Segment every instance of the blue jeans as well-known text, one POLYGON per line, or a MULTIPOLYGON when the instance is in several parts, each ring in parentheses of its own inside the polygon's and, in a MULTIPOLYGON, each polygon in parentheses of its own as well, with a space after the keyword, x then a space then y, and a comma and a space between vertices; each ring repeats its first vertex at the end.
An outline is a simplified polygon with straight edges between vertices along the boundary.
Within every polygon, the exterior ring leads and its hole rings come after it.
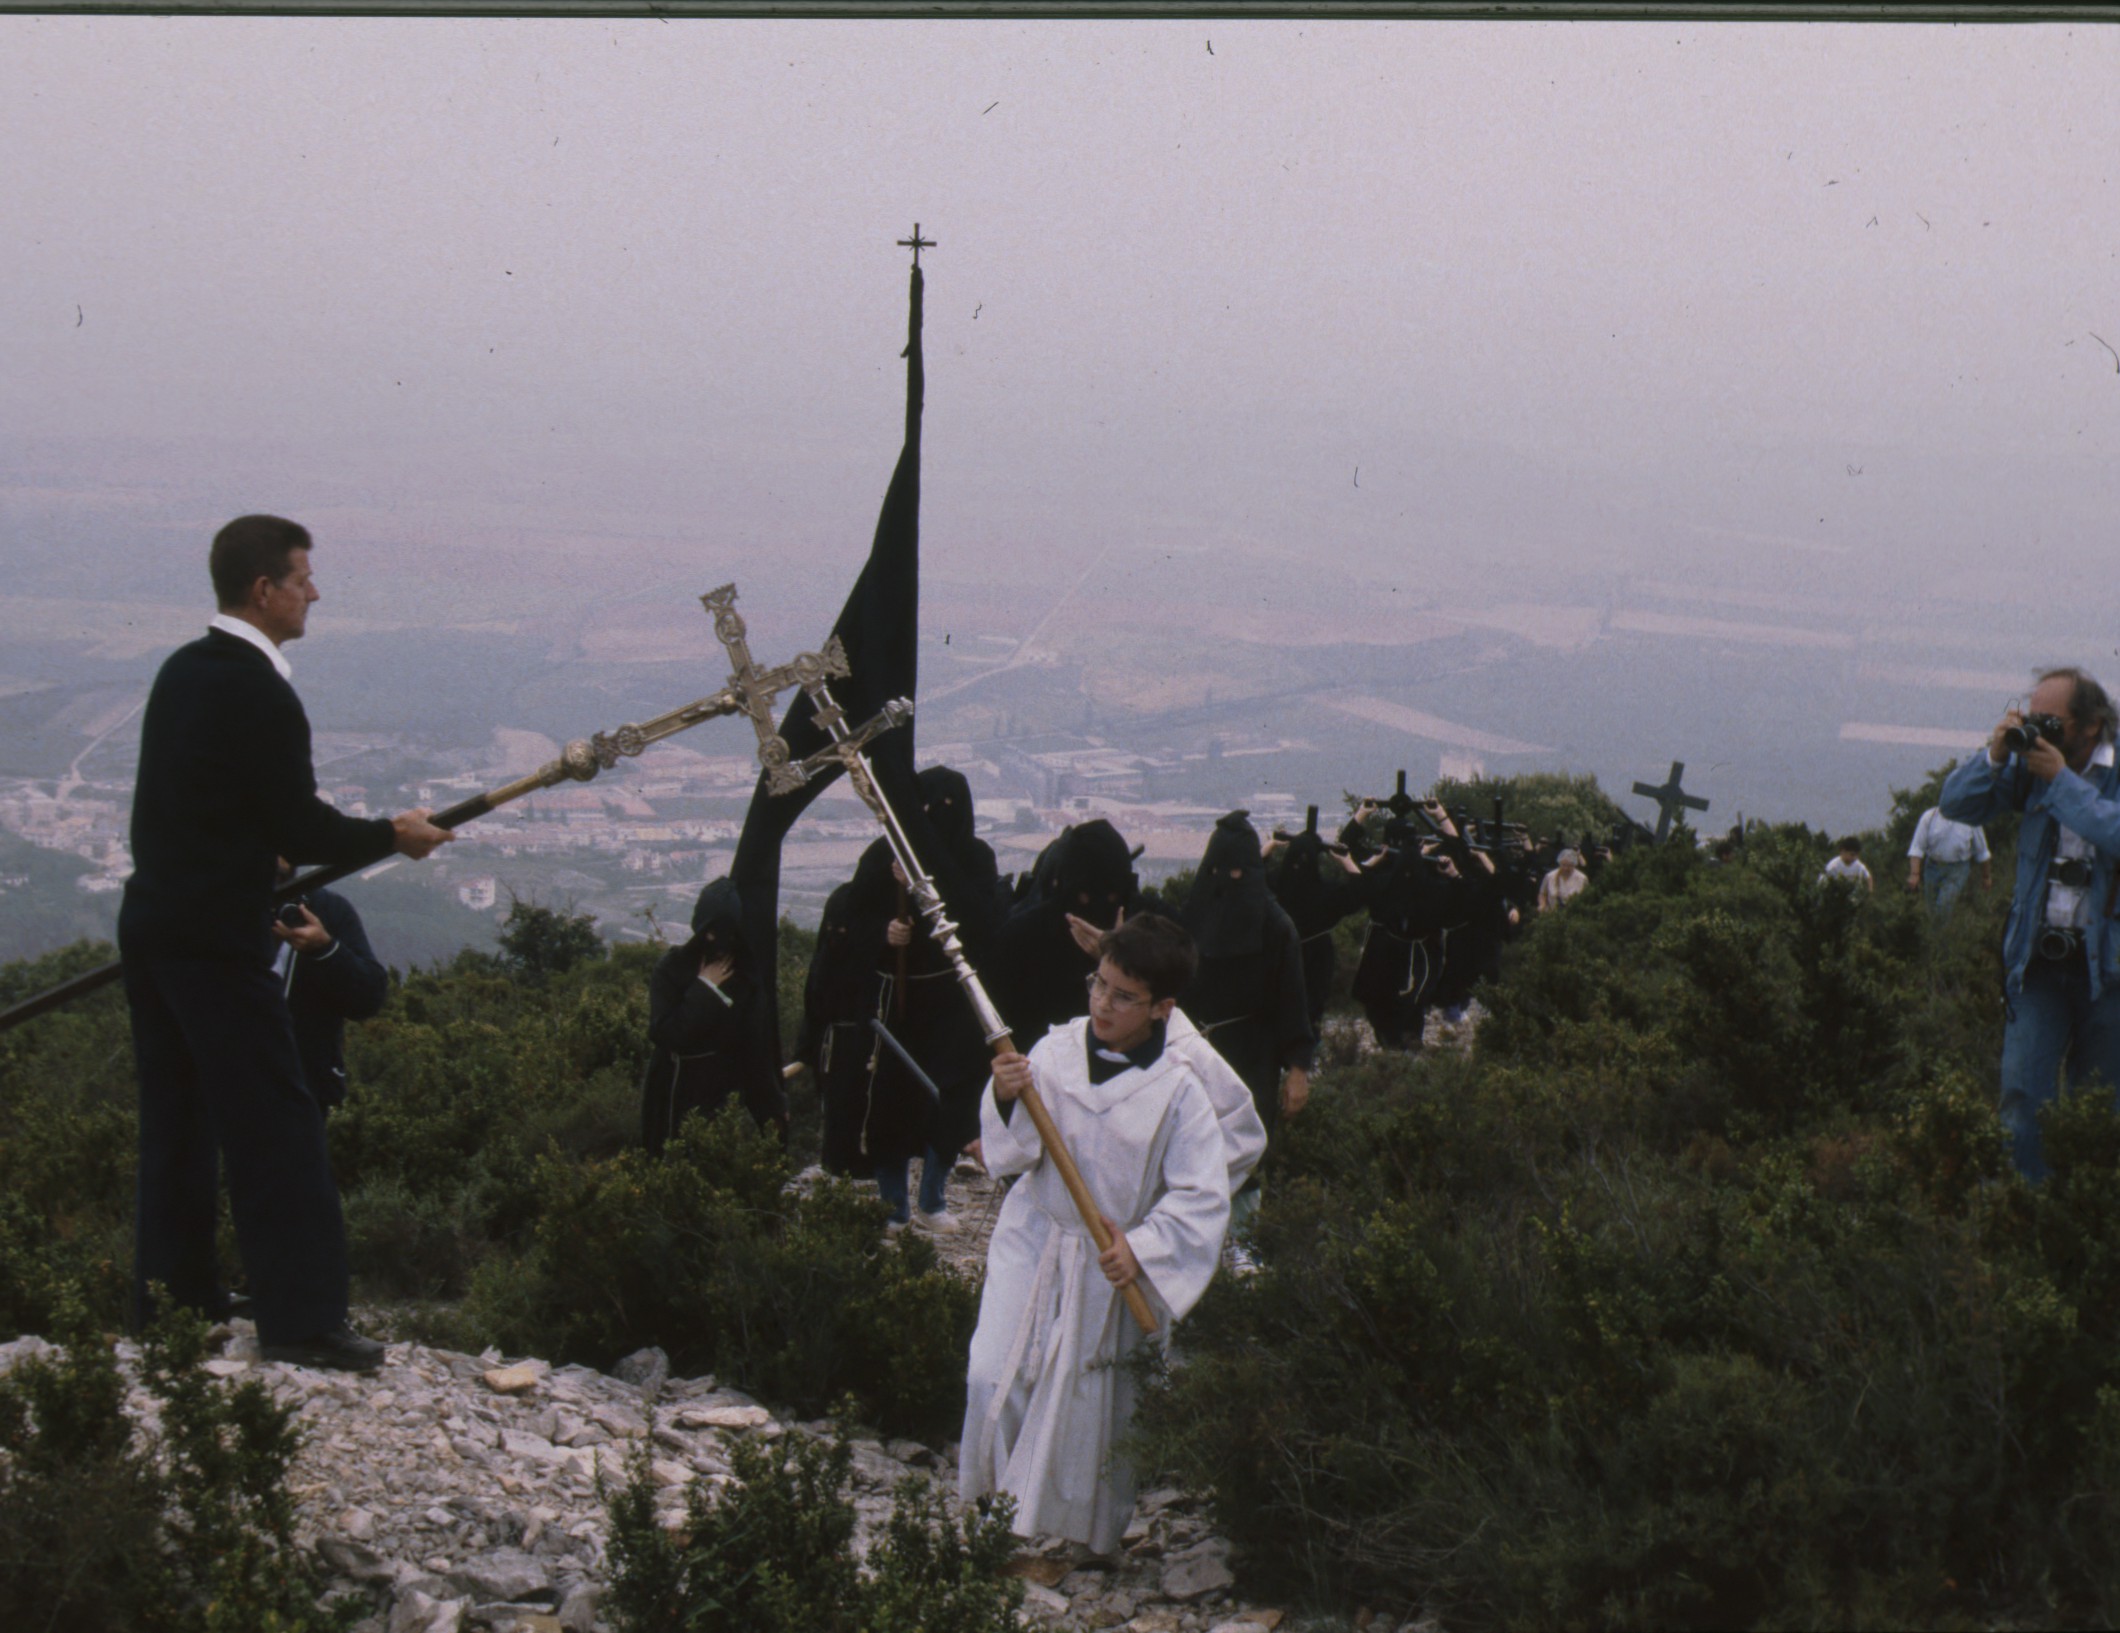
POLYGON ((1922 888, 1928 910, 1937 919, 1947 919, 1967 885, 1973 865, 1970 861, 1956 863, 1925 861, 1923 865, 1922 888))
POLYGON ((2012 1163, 2029 1182, 2040 1183, 2051 1171, 2043 1155, 2038 1114, 2057 1097, 2064 1064, 2071 1091, 2096 1078, 2120 1092, 2120 989, 2109 984, 2095 1003, 2090 999, 2088 971, 2081 953, 2066 961, 2030 960, 2005 1027, 2000 1074, 2000 1116, 2012 1143, 2012 1163))
MULTIPOLYGON (((909 1183, 910 1159, 878 1165, 875 1176, 880 1196, 891 1211, 891 1219, 902 1224, 910 1218, 909 1183)), ((924 1214, 944 1212, 946 1205, 946 1181, 951 1168, 951 1161, 931 1147, 925 1150, 922 1159, 922 1175, 919 1193, 919 1207, 924 1214)))

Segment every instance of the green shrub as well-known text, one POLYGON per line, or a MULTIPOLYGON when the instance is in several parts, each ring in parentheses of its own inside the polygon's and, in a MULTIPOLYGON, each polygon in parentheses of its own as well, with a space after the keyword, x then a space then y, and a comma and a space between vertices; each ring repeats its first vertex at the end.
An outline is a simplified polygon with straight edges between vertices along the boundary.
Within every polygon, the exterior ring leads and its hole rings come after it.
POLYGON ((877 1421, 910 1432, 948 1432, 962 1416, 964 1355, 976 1311, 976 1294, 937 1264, 932 1246, 910 1232, 885 1239, 883 1206, 870 1194, 836 1179, 797 1191, 779 1143, 732 1103, 716 1119, 688 1118, 660 1159, 636 1151, 578 1164, 547 1156, 534 1173, 540 1208, 527 1253, 488 1261, 475 1275, 465 1312, 474 1327, 503 1348, 604 1365, 642 1345, 660 1345, 682 1373, 711 1371, 809 1413, 852 1391, 877 1421))
POLYGON ((999 1573, 1014 1551, 1008 1499, 983 1499, 958 1520, 926 1479, 910 1475, 894 1492, 893 1512, 862 1568, 853 1554, 856 1513, 847 1495, 852 1452, 843 1432, 829 1444, 797 1434, 770 1441, 742 1438, 729 1445, 734 1483, 715 1501, 702 1481, 690 1486, 682 1529, 673 1535, 657 1523, 654 1486, 645 1452, 634 1460, 627 1485, 611 1498, 613 1576, 603 1607, 623 1633, 1014 1633, 1023 1585, 999 1573))
POLYGON ((535 982, 568 972, 585 961, 603 958, 606 950, 593 915, 543 906, 532 900, 513 898, 498 935, 502 962, 516 974, 535 982))
POLYGON ((1185 1328, 1183 1365, 1149 1379, 1135 1429, 1143 1464, 1212 1498, 1247 1584, 1334 1605, 1435 1609, 1448 1626, 1917 1625, 2110 1623, 2120 1611, 2112 1542, 2120 1497, 2120 1118, 2108 1093, 2065 1096, 2045 1118, 2055 1178, 2035 1190, 2010 1177, 1993 1101, 1997 902, 1971 902, 1941 927, 1901 892, 1853 904, 1815 889, 1824 837, 1792 827, 1753 829, 1738 863, 1710 868, 1683 845, 1621 856, 1567 913, 1538 920, 1510 950, 1471 1058, 1373 1059, 1335 1070, 1270 1149, 1256 1234, 1262 1273, 1212 1287, 1185 1328))
POLYGON ((1447 808, 1463 808, 1483 820, 1491 816, 1496 796, 1504 801, 1504 817, 1511 822, 1524 822, 1538 836, 1564 835, 1577 844, 1592 836, 1601 840, 1629 819, 1590 774, 1536 772, 1498 779, 1480 778, 1469 781, 1441 778, 1429 789, 1429 797, 1442 801, 1447 808))
MULTIPOLYGON (((70 1288, 98 1322, 115 1327, 123 1318, 131 1250, 132 1181, 136 1132, 132 1052, 122 992, 113 985, 0 1035, 0 1339, 52 1329, 59 1289, 70 1288)), ((0 967, 0 1004, 12 1003, 106 962, 114 953, 107 944, 83 942, 42 958, 0 967)))
POLYGON ((64 1349, 58 1358, 26 1363, 0 1383, 0 1626, 57 1633, 299 1633, 347 1627, 362 1607, 319 1608, 320 1585, 294 1540, 294 1507, 284 1483, 298 1446, 292 1414, 254 1381, 230 1389, 204 1372, 205 1326, 193 1316, 175 1313, 145 1335, 141 1380, 158 1405, 159 1432, 150 1432, 134 1420, 114 1352, 74 1299, 60 1305, 57 1333, 64 1349))

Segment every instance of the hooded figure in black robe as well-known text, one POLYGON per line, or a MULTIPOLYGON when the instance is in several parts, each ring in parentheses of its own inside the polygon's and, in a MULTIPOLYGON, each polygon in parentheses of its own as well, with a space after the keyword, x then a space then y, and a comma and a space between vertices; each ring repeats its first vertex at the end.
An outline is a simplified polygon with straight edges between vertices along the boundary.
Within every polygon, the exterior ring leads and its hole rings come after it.
POLYGON ((1353 994, 1361 1004, 1381 1048, 1420 1050, 1427 1010, 1433 1001, 1443 962, 1445 925, 1468 917, 1463 879, 1447 877, 1423 850, 1421 831, 1410 817, 1393 816, 1384 824, 1380 837, 1386 857, 1375 866, 1369 906, 1370 926, 1353 982, 1353 994))
POLYGON ((888 925, 897 912, 897 891, 888 846, 880 840, 865 850, 853 878, 835 889, 827 900, 805 986, 803 1028, 796 1055, 811 1068, 819 1087, 823 1120, 822 1163, 829 1171, 849 1177, 872 1178, 877 1163, 867 1141, 871 1104, 886 1051, 867 1023, 879 1013, 888 964, 883 952, 888 925))
POLYGON ((735 885, 726 878, 708 883, 694 905, 691 940, 666 952, 652 970, 649 986, 649 1035, 653 1049, 643 1085, 642 1134, 648 1150, 659 1153, 688 1113, 716 1114, 732 1095, 738 1096, 760 1126, 776 1125, 785 1137, 787 1118, 776 1062, 758 1048, 761 991, 741 930, 741 902, 735 885), (705 975, 712 968, 716 973, 711 988, 705 975))
POLYGON ((1160 900, 1140 889, 1131 851, 1111 822, 1100 818, 1068 828, 1038 860, 1032 874, 1039 882, 996 931, 987 961, 979 966, 985 985, 1020 1049, 1027 1050, 1051 1028, 1088 1012, 1087 978, 1096 969, 1096 957, 1080 948, 1067 921, 1071 915, 1102 931, 1116 927, 1122 912, 1130 918, 1141 912, 1170 913, 1160 900))
POLYGON ((1372 893, 1373 877, 1359 872, 1350 874, 1316 827, 1314 818, 1305 830, 1286 841, 1268 874, 1273 896, 1294 924, 1302 949, 1302 967, 1312 1033, 1320 1032, 1337 964, 1334 930, 1339 923, 1365 907, 1372 893))
MULTIPOLYGON (((991 1054, 974 1011, 948 959, 930 937, 927 921, 914 911, 902 1026, 892 1029, 943 1093, 926 1130, 926 1145, 948 1160, 979 1138, 979 1099, 989 1074, 991 1054)), ((920 856, 943 896, 945 908, 975 969, 982 968, 1000 918, 998 865, 991 847, 975 836, 973 799, 967 778, 951 767, 938 765, 919 772, 916 781, 936 854, 920 856)))
POLYGON ((1500 978, 1502 943, 1521 921, 1521 912, 1511 899, 1512 878, 1504 865, 1496 863, 1492 853, 1477 857, 1467 852, 1458 862, 1463 875, 1449 901, 1442 932, 1443 959, 1431 1001, 1444 1007, 1447 1019, 1459 1020, 1478 982, 1495 981, 1500 978))
MULTIPOLYGON (((824 1108, 824 1165, 832 1171, 864 1178, 920 1155, 945 1165, 978 1137, 978 1100, 988 1075, 990 1054, 973 1010, 951 966, 894 870, 890 845, 880 838, 864 852, 853 878, 828 898, 805 990, 803 1035, 796 1054, 816 1073, 824 1108), (878 1017, 942 1093, 939 1104, 878 1039, 869 1022, 878 1017), (894 920, 909 925, 903 960, 888 937, 894 920)), ((974 812, 968 781, 951 767, 937 766, 915 778, 923 819, 905 824, 975 966, 994 930, 998 873, 992 850, 973 832, 974 812)))
POLYGON ((1208 841, 1191 888, 1177 916, 1192 937, 1199 957, 1195 975, 1180 997, 1180 1007, 1244 1081, 1269 1132, 1279 1123, 1281 1074, 1290 1069, 1308 1072, 1316 1042, 1303 980, 1301 944, 1294 924, 1269 891, 1260 840, 1243 810, 1220 817, 1208 841))

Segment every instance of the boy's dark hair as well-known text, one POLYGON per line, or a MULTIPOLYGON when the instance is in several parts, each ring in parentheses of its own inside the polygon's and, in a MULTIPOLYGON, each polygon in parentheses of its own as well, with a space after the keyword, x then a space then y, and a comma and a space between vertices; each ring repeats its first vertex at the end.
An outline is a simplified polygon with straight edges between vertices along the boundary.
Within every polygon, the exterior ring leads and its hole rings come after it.
POLYGON ((1178 923, 1157 913, 1141 913, 1104 934, 1099 944, 1099 959, 1108 959, 1124 973, 1148 986, 1151 1001, 1177 997, 1191 979, 1197 967, 1197 955, 1191 935, 1178 923))
POLYGON ((1849 836, 1841 839, 1838 843, 1837 848, 1841 853, 1859 855, 1862 848, 1860 838, 1853 836, 1849 836))
POLYGON ((253 585, 260 576, 278 583, 290 570, 292 551, 312 549, 311 535, 302 525, 276 516, 257 514, 240 517, 224 526, 215 536, 210 550, 209 569, 219 608, 230 611, 245 604, 253 585))

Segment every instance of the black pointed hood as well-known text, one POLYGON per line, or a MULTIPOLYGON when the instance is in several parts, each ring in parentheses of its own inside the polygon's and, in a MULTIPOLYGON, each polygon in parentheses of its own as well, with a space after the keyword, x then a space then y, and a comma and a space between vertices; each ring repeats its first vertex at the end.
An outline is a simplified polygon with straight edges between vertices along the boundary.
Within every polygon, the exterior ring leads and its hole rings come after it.
POLYGON ((1135 900, 1138 893, 1138 878, 1132 866, 1133 856, 1124 839, 1108 820, 1100 818, 1075 826, 1063 841, 1064 849, 1053 872, 1054 895, 1069 913, 1077 913, 1102 928, 1113 927, 1118 909, 1135 900))
POLYGON ((741 896, 733 880, 725 877, 708 882, 695 902, 691 918, 692 935, 690 946, 704 957, 724 954, 740 956, 744 948, 741 896))
POLYGON ((1264 924, 1270 900, 1260 842, 1243 809, 1219 818, 1204 852, 1181 916, 1203 959, 1239 956, 1259 951, 1264 944, 1264 924))
POLYGON ((929 822, 938 836, 954 850, 961 851, 974 837, 974 808, 969 782, 962 773, 947 765, 937 765, 917 773, 916 784, 929 822))
POLYGON ((850 883, 849 897, 862 912, 883 912, 895 917, 899 887, 892 869, 895 858, 887 839, 878 838, 864 850, 850 883))

